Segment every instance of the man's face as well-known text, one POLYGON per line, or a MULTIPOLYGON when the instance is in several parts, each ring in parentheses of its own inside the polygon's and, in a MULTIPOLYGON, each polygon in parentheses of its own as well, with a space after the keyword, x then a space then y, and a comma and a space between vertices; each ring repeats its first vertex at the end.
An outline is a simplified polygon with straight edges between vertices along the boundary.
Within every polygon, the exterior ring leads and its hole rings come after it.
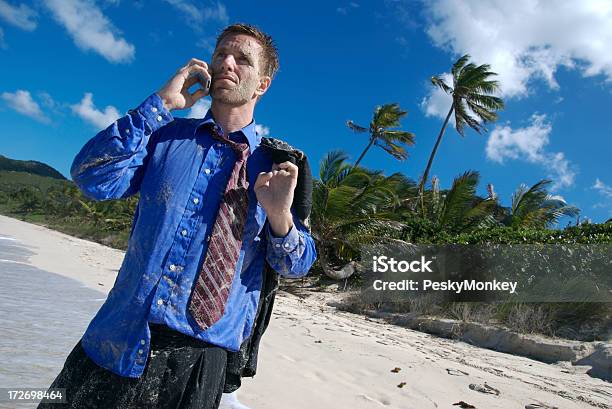
POLYGON ((259 68, 261 63, 261 56, 262 46, 253 38, 243 34, 230 34, 223 38, 214 51, 211 64, 213 75, 213 80, 210 93, 214 100, 233 106, 238 106, 246 104, 256 96, 255 92, 260 84, 259 68))

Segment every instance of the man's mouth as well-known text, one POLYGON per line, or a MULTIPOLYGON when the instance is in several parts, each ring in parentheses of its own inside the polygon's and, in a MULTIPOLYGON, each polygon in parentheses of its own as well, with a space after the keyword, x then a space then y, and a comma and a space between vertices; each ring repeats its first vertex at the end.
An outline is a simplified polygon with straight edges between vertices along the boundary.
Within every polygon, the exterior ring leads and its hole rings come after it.
POLYGON ((234 79, 228 76, 219 76, 214 78, 216 79, 214 80, 224 80, 229 81, 235 84, 238 82, 234 80, 234 79))

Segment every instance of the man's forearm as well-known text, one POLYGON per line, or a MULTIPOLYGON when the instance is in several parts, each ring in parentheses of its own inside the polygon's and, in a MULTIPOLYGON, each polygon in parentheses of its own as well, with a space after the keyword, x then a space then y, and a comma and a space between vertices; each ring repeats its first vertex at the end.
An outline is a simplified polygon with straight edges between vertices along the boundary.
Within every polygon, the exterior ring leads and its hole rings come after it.
POLYGON ((293 218, 292 226, 286 235, 281 237, 277 237, 273 234, 271 225, 268 222, 268 240, 266 254, 266 259, 270 265, 276 272, 285 277, 294 278, 302 277, 307 274, 316 259, 316 250, 314 241, 308 230, 299 219, 293 218))
POLYGON ((287 235, 291 229, 293 225, 293 219, 292 215, 290 211, 280 213, 276 214, 269 214, 267 215, 271 229, 271 233, 275 236, 279 237, 283 237, 287 235))

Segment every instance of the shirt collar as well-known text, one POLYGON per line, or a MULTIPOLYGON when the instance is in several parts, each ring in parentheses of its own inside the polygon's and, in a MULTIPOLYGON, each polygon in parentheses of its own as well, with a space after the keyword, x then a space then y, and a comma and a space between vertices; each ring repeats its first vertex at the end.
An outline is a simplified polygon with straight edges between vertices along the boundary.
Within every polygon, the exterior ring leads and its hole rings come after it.
MULTIPOLYGON (((237 132, 240 132, 242 136, 246 138, 249 145, 250 151, 253 152, 259 145, 261 141, 262 136, 257 133, 256 128, 256 124, 254 118, 250 123, 241 129, 237 131, 230 133, 230 137, 234 137, 237 132)), ((196 127, 196 131, 201 127, 205 127, 208 125, 210 126, 216 124, 211 109, 209 109, 204 117, 199 122, 196 127)))

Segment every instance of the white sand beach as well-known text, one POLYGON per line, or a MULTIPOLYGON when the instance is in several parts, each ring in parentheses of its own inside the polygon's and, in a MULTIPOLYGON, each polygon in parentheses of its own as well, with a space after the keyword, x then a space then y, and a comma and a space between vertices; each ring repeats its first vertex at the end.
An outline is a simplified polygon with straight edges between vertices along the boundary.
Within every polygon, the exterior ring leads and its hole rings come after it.
MULTIPOLYGON (((459 408, 455 403, 462 401, 481 409, 504 409, 532 407, 585 408, 612 408, 612 384, 586 375, 583 370, 562 363, 553 365, 472 346, 462 342, 444 339, 338 310, 326 304, 329 294, 317 294, 301 297, 280 291, 274 309, 274 315, 260 349, 257 375, 252 379, 246 378, 235 396, 244 406, 232 405, 251 409, 372 408, 459 408), (485 383, 500 393, 486 393, 470 388, 470 383, 485 387, 485 383)), ((111 288, 123 258, 123 252, 0 215, 0 237, 21 243, 34 253, 26 262, 39 269, 76 280, 104 296, 111 288)), ((0 264, 0 275, 11 268, 12 263, 6 260, 0 264)), ((81 334, 74 332, 71 344, 76 343, 81 334)), ((57 331, 49 331, 48 336, 54 337, 57 331)))

